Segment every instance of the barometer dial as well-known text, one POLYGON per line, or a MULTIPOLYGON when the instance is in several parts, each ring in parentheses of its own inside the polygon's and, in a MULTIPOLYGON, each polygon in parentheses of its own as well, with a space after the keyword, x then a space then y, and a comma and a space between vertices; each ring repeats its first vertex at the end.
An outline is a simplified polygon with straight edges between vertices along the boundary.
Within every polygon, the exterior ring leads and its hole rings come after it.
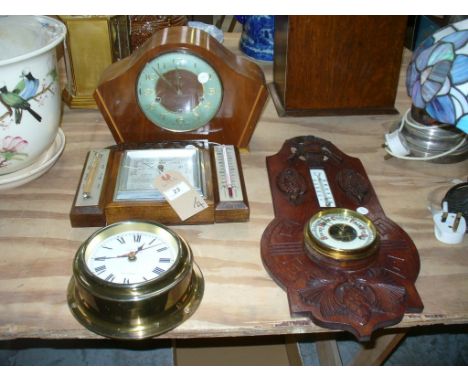
POLYGON ((305 228, 305 235, 306 245, 323 255, 337 260, 344 259, 352 260, 367 257, 375 253, 378 242, 378 235, 374 225, 370 219, 359 213, 348 209, 340 208, 333 208, 326 210, 320 211, 310 219, 305 228))

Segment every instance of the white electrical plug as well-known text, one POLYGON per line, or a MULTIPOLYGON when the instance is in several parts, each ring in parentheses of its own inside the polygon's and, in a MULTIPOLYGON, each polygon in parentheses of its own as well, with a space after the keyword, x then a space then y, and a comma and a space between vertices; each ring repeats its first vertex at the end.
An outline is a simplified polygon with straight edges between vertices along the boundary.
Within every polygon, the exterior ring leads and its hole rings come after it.
POLYGON ((396 130, 392 132, 385 134, 385 145, 390 151, 392 155, 404 157, 410 155, 410 150, 407 142, 403 135, 400 132, 400 130, 396 130))
POLYGON ((458 244, 462 242, 466 229, 466 221, 461 213, 448 213, 448 205, 446 201, 443 204, 443 210, 434 214, 433 216, 434 224, 434 230, 436 238, 440 241, 447 244, 458 244))

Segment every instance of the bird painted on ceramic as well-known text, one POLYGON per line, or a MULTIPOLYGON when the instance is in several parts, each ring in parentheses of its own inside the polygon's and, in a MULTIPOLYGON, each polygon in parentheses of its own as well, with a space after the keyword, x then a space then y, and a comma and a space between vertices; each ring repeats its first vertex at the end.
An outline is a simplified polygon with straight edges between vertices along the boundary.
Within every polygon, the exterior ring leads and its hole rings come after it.
POLYGON ((0 87, 0 98, 4 104, 15 110, 15 123, 17 124, 21 123, 22 115, 24 110, 28 111, 38 122, 41 122, 42 118, 38 113, 31 109, 31 104, 17 93, 8 91, 7 86, 0 87))
POLYGON ((17 94, 24 99, 28 100, 35 96, 39 87, 39 80, 33 76, 31 72, 27 74, 22 73, 22 78, 13 90, 13 92, 17 94))

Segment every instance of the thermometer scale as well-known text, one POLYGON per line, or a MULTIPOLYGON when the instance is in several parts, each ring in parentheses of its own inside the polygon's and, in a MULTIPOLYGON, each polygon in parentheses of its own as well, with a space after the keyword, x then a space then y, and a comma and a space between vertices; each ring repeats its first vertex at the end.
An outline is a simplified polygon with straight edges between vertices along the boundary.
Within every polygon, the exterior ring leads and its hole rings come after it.
POLYGON ((84 171, 82 177, 84 181, 80 182, 80 185, 76 202, 76 206, 91 206, 96 205, 99 201, 103 186, 104 176, 106 172, 110 149, 99 149, 90 151, 86 161, 84 171))
POLYGON ((318 201, 320 207, 336 207, 335 201, 325 172, 323 169, 310 169, 310 173, 313 184, 318 201))
POLYGON ((218 189, 220 200, 224 202, 231 201, 243 201, 243 194, 240 182, 239 170, 237 165, 236 154, 233 146, 229 145, 220 145, 218 146, 214 146, 215 163, 218 181, 218 189))

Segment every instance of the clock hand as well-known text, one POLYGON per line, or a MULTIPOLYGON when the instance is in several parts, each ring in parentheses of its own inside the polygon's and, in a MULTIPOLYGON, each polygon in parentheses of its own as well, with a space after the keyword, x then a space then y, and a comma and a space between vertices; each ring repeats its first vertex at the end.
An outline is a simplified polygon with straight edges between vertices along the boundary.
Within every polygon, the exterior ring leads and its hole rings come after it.
POLYGON ((157 243, 159 244, 155 244, 151 246, 144 248, 144 244, 139 247, 138 248, 134 253, 136 254, 137 253, 141 251, 155 247, 160 245, 163 243, 157 243))
POLYGON ((95 257, 94 260, 105 260, 110 259, 123 258, 127 257, 127 259, 129 255, 127 252, 126 254, 114 256, 105 256, 95 257))
POLYGON ((136 257, 136 254, 144 250, 152 248, 161 245, 161 243, 144 248, 144 244, 143 244, 139 247, 138 247, 136 251, 131 251, 127 253, 121 255, 111 256, 104 256, 96 257, 95 260, 103 260, 121 258, 126 258, 131 259, 136 257))
POLYGON ((165 82, 172 88, 176 91, 177 94, 181 94, 181 93, 180 89, 178 89, 162 74, 154 67, 152 67, 152 68, 161 79, 165 82))
POLYGON ((179 70, 176 65, 175 71, 176 69, 176 76, 177 82, 178 94, 180 94, 181 90, 181 85, 180 78, 181 78, 179 70))

